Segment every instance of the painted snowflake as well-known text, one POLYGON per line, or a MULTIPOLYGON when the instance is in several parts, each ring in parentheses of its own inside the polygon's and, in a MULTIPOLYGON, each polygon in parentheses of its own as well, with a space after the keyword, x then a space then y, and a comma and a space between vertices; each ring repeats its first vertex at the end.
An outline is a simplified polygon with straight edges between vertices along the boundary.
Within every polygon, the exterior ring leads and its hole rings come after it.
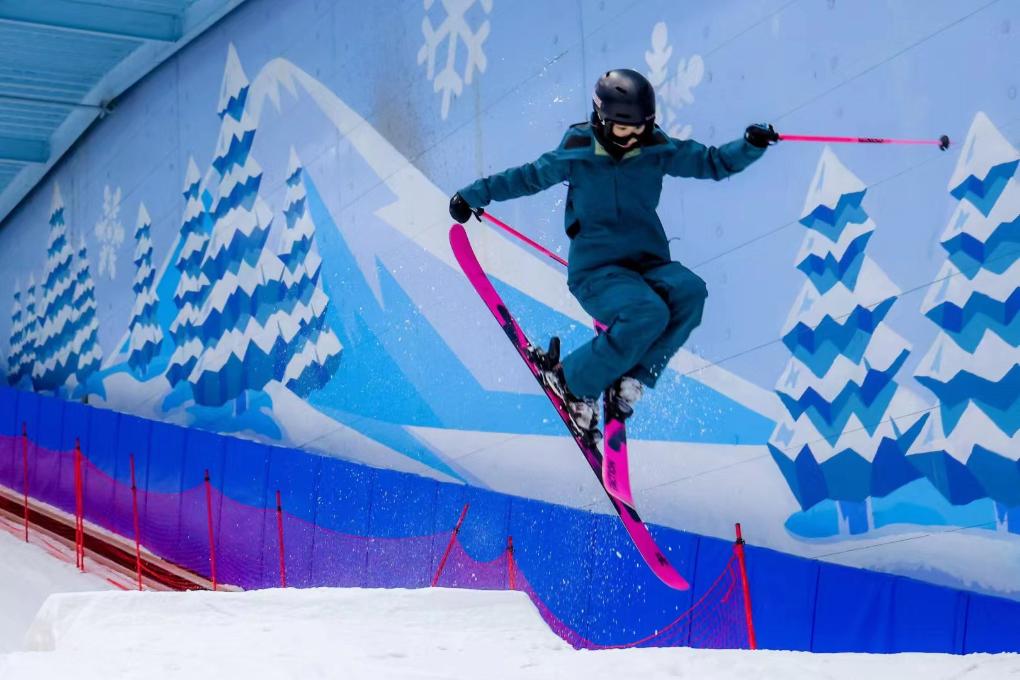
MULTIPOLYGON (((465 15, 477 2, 487 15, 492 12, 493 0, 440 0, 447 15, 436 29, 427 15, 422 20, 422 30, 425 40, 418 53, 418 64, 427 63, 427 76, 433 83, 433 91, 442 93, 441 117, 445 120, 448 115, 452 97, 461 95, 464 85, 472 84, 475 68, 480 74, 486 70, 487 62, 482 46, 490 32, 490 22, 486 18, 476 32, 472 30, 465 15), (457 71, 457 52, 460 42, 464 43, 467 53, 463 75, 457 71), (436 73, 436 61, 445 57, 442 69, 436 73), (445 41, 445 55, 438 54, 445 41)), ((423 0, 426 14, 436 0, 423 0)))
POLYGON ((123 242, 125 237, 125 230, 119 219, 120 206, 122 192, 119 186, 113 191, 108 184, 104 189, 103 214, 95 226, 95 234, 100 246, 98 272, 100 276, 107 274, 111 280, 116 277, 116 268, 117 250, 123 242))
POLYGON ((651 39, 652 49, 645 52, 645 58, 650 70, 647 75, 656 91, 657 99, 657 123, 671 136, 684 140, 691 136, 692 128, 690 124, 682 125, 678 119, 680 110, 694 102, 694 89, 704 78, 704 63, 702 57, 696 54, 689 57, 679 59, 673 77, 668 73, 673 50, 668 41, 668 29, 665 22, 658 22, 653 29, 651 39))

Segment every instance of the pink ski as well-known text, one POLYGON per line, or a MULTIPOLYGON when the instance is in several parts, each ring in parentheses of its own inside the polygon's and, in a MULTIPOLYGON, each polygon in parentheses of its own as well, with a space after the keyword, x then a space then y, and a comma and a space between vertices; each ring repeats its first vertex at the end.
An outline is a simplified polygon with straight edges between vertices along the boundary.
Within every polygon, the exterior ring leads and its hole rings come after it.
POLYGON ((623 421, 609 417, 608 409, 604 409, 604 430, 602 472, 602 479, 606 489, 612 496, 632 509, 636 508, 630 484, 626 435, 623 421))
MULTIPOLYGON (((573 423, 562 400, 544 385, 539 367, 532 361, 529 351, 530 342, 502 300, 478 261, 463 226, 454 223, 450 232, 450 241, 455 257, 469 280, 516 349, 524 362, 544 390, 602 485, 639 553, 659 579, 670 587, 679 590, 689 590, 689 584, 674 568, 658 546, 647 527, 634 509, 616 497, 607 487, 603 473, 604 459, 598 449, 590 444, 588 439, 573 423)), ((626 456, 625 444, 612 454, 614 462, 610 464, 618 489, 630 494, 629 480, 626 474, 626 465, 619 466, 620 455, 626 456)), ((612 432, 620 433, 623 423, 612 420, 607 426, 606 438, 607 450, 611 448, 608 444, 612 432), (620 429, 610 427, 614 421, 620 429)))

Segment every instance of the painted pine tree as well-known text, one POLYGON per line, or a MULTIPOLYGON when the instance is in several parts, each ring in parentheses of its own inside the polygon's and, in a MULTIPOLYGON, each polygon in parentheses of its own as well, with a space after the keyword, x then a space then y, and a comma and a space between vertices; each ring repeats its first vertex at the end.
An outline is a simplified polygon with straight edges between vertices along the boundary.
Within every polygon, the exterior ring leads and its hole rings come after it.
POLYGON ((30 275, 24 297, 23 322, 21 337, 22 341, 20 350, 18 374, 20 383, 27 388, 34 388, 33 375, 37 357, 37 344, 39 320, 37 314, 37 298, 38 292, 34 275, 30 275))
POLYGON ((46 263, 40 303, 37 310, 38 318, 36 350, 36 362, 32 373, 36 389, 47 391, 58 391, 77 370, 77 357, 71 350, 74 333, 73 322, 75 290, 76 284, 73 269, 74 253, 68 239, 64 213, 64 205, 59 187, 55 183, 50 213, 46 263))
POLYGON ((201 353, 203 345, 194 326, 209 283, 201 269, 211 231, 211 217, 207 209, 211 206, 211 196, 203 181, 193 158, 189 158, 183 192, 185 204, 180 233, 183 244, 174 266, 181 273, 173 299, 178 311, 170 327, 170 334, 175 348, 165 375, 174 387, 189 376, 201 353))
POLYGON ((283 232, 279 249, 279 256, 285 267, 283 275, 286 292, 286 307, 290 312, 290 324, 298 326, 288 350, 289 357, 284 374, 276 376, 291 390, 302 396, 325 385, 335 373, 339 365, 342 348, 340 341, 327 324, 326 316, 329 299, 325 293, 320 278, 322 262, 314 241, 315 225, 307 205, 307 194, 302 167, 295 150, 291 147, 287 181, 285 217, 286 228, 283 232))
POLYGON ((21 299, 21 288, 20 281, 16 281, 11 316, 11 326, 9 342, 9 351, 7 359, 7 380, 10 385, 17 385, 21 378, 21 354, 24 343, 24 317, 21 299))
POLYGON ((867 189, 826 146, 818 164, 800 221, 808 230, 795 265, 808 277, 783 328, 783 341, 792 355, 775 388, 788 414, 775 430, 768 447, 802 507, 806 509, 827 498, 838 502, 841 532, 861 533, 873 527, 868 505, 870 497, 884 496, 921 475, 906 461, 905 452, 921 432, 926 416, 915 415, 924 409, 920 398, 898 385, 894 378, 911 351, 907 343, 883 322, 900 291, 864 252, 876 226, 861 205, 867 189))
POLYGON ((1000 526, 1020 534, 1020 308, 1020 182, 1017 178, 1019 154, 984 113, 976 114, 947 189, 959 202, 940 240, 949 257, 921 306, 925 316, 938 326, 939 333, 915 372, 916 379, 936 396, 939 405, 931 439, 916 443, 911 458, 948 500, 959 505, 987 496, 998 503, 1000 526))
POLYGON ((67 384, 70 389, 78 385, 85 386, 90 375, 99 370, 102 359, 102 352, 98 338, 98 320, 94 281, 91 274, 85 238, 82 234, 73 267, 73 273, 75 281, 72 320, 73 335, 69 351, 76 357, 76 370, 74 375, 70 377, 67 384))
POLYGON ((272 213, 258 193, 263 171, 250 153, 256 130, 254 122, 246 108, 249 85, 234 47, 230 44, 218 108, 222 123, 213 164, 220 177, 212 209, 213 231, 200 266, 202 273, 211 282, 195 321, 195 328, 202 345, 202 352, 188 378, 196 404, 218 406, 234 400, 237 413, 246 410, 246 391, 260 389, 286 366, 287 352, 295 330, 286 324, 287 311, 278 307, 285 296, 282 261, 265 246, 272 222, 272 213))
POLYGON ((158 299, 154 285, 155 271, 152 264, 151 219, 143 202, 139 207, 135 236, 136 246, 133 260, 136 268, 136 273, 132 288, 136 296, 129 328, 129 365, 136 374, 144 376, 150 361, 161 351, 163 336, 157 317, 158 299))

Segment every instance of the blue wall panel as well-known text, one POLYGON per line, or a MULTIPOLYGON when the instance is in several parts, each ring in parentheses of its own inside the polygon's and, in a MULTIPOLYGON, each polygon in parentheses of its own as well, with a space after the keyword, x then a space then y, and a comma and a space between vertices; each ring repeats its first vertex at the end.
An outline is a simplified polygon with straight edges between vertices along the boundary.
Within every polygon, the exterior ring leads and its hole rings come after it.
MULTIPOLYGON (((158 554, 165 554, 179 543, 180 533, 182 498, 180 494, 182 487, 182 475, 186 430, 167 423, 153 422, 150 437, 149 455, 143 470, 139 471, 139 488, 145 491, 140 513, 143 519, 142 532, 148 546, 158 554)), ((192 564, 196 563, 192 557, 192 564)))
POLYGON ((746 549, 748 575, 756 633, 759 647, 769 649, 810 650, 812 637, 820 563, 804 559, 799 559, 771 550, 748 545, 746 549))
POLYGON ((95 409, 90 412, 90 448, 87 452, 83 450, 91 465, 83 466, 83 483, 88 502, 85 511, 90 519, 105 527, 112 527, 115 520, 114 499, 114 484, 116 469, 116 452, 121 418, 131 418, 113 411, 95 409))
MULTIPOLYGON (((593 643, 605 645, 636 641, 664 628, 689 609, 694 600, 692 591, 675 591, 661 583, 647 567, 616 515, 597 515, 593 517, 594 531, 590 550, 591 564, 589 615, 586 624, 587 636, 593 643)), ((691 575, 698 551, 698 536, 667 530, 659 530, 654 533, 664 552, 682 574, 691 575)), ((687 642, 691 620, 686 618, 670 630, 670 638, 687 642)))
POLYGON ((930 652, 950 651, 963 654, 967 594, 959 591, 940 587, 905 578, 894 578, 893 606, 890 615, 894 637, 891 652, 911 651, 930 652))
POLYGON ((967 609, 966 630, 964 638, 963 653, 984 653, 1017 652, 1020 648, 1020 605, 1014 602, 976 594, 969 594, 969 604, 967 609))
POLYGON ((511 502, 510 532, 515 538, 515 557, 521 575, 527 584, 548 606, 553 614, 571 628, 584 634, 588 632, 590 617, 590 596, 589 585, 598 578, 592 551, 596 527, 596 516, 562 507, 527 499, 513 498, 511 502))
POLYGON ((271 451, 271 459, 267 484, 267 503, 270 511, 265 513, 264 520, 266 524, 262 576, 263 582, 279 584, 280 573, 279 556, 279 520, 276 508, 276 492, 280 490, 283 507, 285 560, 288 585, 296 587, 313 585, 311 578, 314 524, 318 503, 320 458, 304 456, 297 450, 275 447, 271 451))
POLYGON ((319 463, 319 481, 318 504, 316 511, 317 524, 314 539, 312 559, 312 580, 318 584, 334 586, 364 586, 370 511, 377 470, 324 456, 319 463))
POLYGON ((397 585, 420 587, 430 583, 432 575, 429 571, 432 559, 409 560, 406 547, 399 539, 407 537, 420 537, 422 551, 432 550, 433 541, 429 538, 434 524, 439 482, 432 480, 387 470, 377 470, 369 511, 369 533, 366 587, 391 587, 397 585))
POLYGON ((16 455, 20 455, 20 427, 17 423, 17 394, 15 390, 0 386, 0 484, 13 488, 17 465, 16 455))
MULTIPOLYGON (((264 586, 275 585, 275 580, 261 580, 264 574, 265 546, 267 540, 266 517, 273 514, 266 509, 270 502, 267 486, 273 448, 259 443, 229 438, 221 438, 219 447, 214 441, 215 435, 206 433, 208 437, 201 449, 194 452, 195 467, 189 477, 189 481, 196 479, 200 466, 203 474, 206 465, 212 466, 216 455, 222 455, 221 473, 210 482, 217 491, 214 497, 214 526, 217 554, 221 556, 224 573, 244 574, 249 582, 254 581, 264 586), (245 556, 243 561, 231 563, 228 556, 245 556)), ((206 503, 203 495, 196 503, 206 503)), ((203 482, 197 481, 197 488, 201 488, 203 482)), ((200 494, 193 494, 196 500, 200 494)), ((210 469, 211 477, 215 470, 210 469)))
POLYGON ((824 563, 820 565, 813 638, 811 651, 826 652, 862 651, 880 653, 894 651, 894 631, 892 618, 894 579, 861 570, 824 563))
MULTIPOLYGON (((467 558, 479 563, 485 563, 504 558, 507 553, 510 534, 510 499, 504 495, 464 485, 440 484, 437 492, 435 519, 432 531, 434 538, 431 551, 433 557, 429 574, 434 575, 449 543, 451 534, 467 503, 468 508, 458 536, 458 540, 467 558)), ((449 563, 439 584, 445 586, 489 588, 504 588, 508 586, 508 574, 506 565, 502 564, 494 570, 488 569, 483 573, 472 568, 459 569, 454 555, 449 563)))
POLYGON ((60 474, 55 475, 43 468, 55 465, 59 470, 70 466, 73 460, 71 453, 72 449, 66 452, 61 450, 63 410, 65 401, 49 397, 41 397, 38 401, 38 420, 36 436, 30 438, 35 445, 29 447, 29 486, 31 495, 43 499, 51 503, 59 498, 60 474))
MULTIPOLYGON (((63 403, 62 425, 60 429, 60 441, 59 450, 67 452, 74 452, 76 441, 81 448, 83 455, 88 456, 92 449, 91 442, 91 413, 93 409, 80 403, 68 401, 63 403)), ((62 510, 73 513, 75 509, 74 501, 75 493, 75 475, 73 459, 69 453, 66 459, 61 460, 58 474, 59 478, 57 495, 60 500, 57 504, 62 510)))
MULTIPOLYGON (((133 457, 135 469, 135 480, 139 487, 146 474, 149 460, 150 439, 152 428, 152 421, 132 416, 122 415, 119 424, 118 438, 114 448, 114 477, 118 483, 114 486, 113 501, 113 511, 118 532, 133 538, 133 520, 134 502, 131 489, 131 463, 133 457)), ((138 511, 141 517, 143 499, 140 495, 138 511)))

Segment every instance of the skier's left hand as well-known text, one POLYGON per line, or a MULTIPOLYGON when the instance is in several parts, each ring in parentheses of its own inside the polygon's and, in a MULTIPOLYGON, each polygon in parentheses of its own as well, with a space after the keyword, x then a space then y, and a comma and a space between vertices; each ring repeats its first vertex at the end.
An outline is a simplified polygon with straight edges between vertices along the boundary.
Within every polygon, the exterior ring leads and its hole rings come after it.
POLYGON ((760 123, 751 125, 746 128, 744 137, 747 142, 752 145, 759 148, 765 148, 779 141, 779 136, 771 124, 760 123))
POLYGON ((473 215, 477 218, 483 213, 482 209, 473 209, 458 192, 454 194, 450 201, 449 210, 451 217, 458 222, 462 224, 466 222, 473 215))

